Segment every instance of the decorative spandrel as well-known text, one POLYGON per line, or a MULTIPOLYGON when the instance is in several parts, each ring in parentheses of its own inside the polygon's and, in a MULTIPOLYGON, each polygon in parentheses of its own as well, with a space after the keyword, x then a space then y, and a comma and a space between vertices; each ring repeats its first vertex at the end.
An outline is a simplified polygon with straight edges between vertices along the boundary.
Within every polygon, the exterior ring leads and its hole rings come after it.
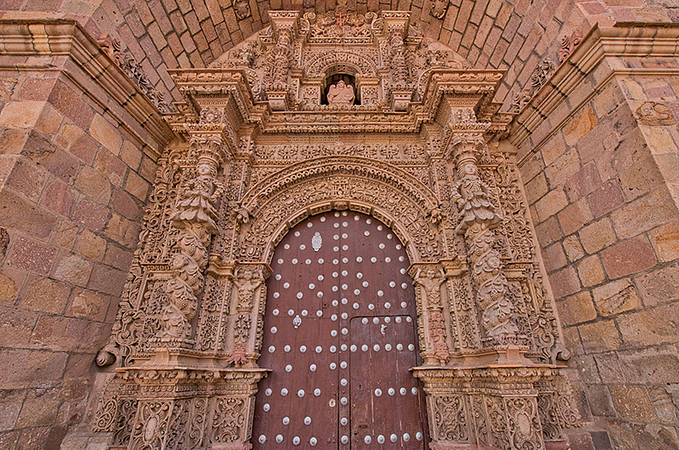
POLYGON ((395 448, 422 449, 425 441, 423 392, 418 381, 408 371, 420 363, 416 339, 415 300, 412 282, 406 271, 409 263, 402 245, 393 232, 371 217, 352 212, 328 212, 308 219, 295 227, 278 245, 271 264, 273 271, 267 286, 268 294, 264 325, 265 329, 260 367, 272 369, 271 375, 261 383, 256 403, 253 442, 254 448, 268 448, 273 445, 347 449, 382 444, 395 448))

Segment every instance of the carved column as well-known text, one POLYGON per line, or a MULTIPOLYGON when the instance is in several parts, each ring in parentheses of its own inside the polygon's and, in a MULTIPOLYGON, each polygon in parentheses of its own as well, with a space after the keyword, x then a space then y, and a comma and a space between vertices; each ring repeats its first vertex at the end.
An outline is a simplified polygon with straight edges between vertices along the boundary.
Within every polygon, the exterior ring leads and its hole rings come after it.
POLYGON ((457 173, 457 180, 452 189, 452 198, 456 202, 458 211, 458 224, 455 230, 465 238, 467 257, 475 290, 476 303, 480 314, 480 321, 484 334, 482 341, 484 347, 500 346, 504 347, 525 344, 525 336, 520 336, 514 317, 515 308, 508 293, 508 282, 503 270, 501 255, 498 249, 498 239, 494 231, 502 222, 502 216, 493 203, 488 185, 479 177, 478 156, 488 150, 483 134, 490 124, 478 123, 472 109, 454 110, 454 122, 451 126, 452 134, 450 146, 457 173))
POLYGON ((180 194, 171 219, 173 226, 180 230, 177 242, 179 250, 171 259, 172 275, 165 285, 165 293, 168 300, 162 311, 160 329, 156 337, 156 344, 162 347, 189 348, 193 346, 191 322, 196 312, 198 299, 202 292, 204 284, 204 273, 208 260, 208 251, 213 235, 218 234, 215 204, 223 195, 223 184, 216 179, 218 169, 224 158, 221 138, 216 135, 197 135, 192 137, 190 145, 196 156, 197 161, 194 175, 186 180, 180 188, 180 194))
POLYGON ((237 265, 233 277, 233 301, 230 319, 231 323, 231 331, 230 335, 231 353, 228 361, 236 366, 258 367, 256 363, 259 356, 263 334, 263 322, 266 294, 266 280, 272 271, 267 264, 255 263, 248 264, 243 263, 237 265))
POLYGON ((287 110, 290 105, 290 98, 288 78, 291 66, 293 53, 293 45, 299 13, 295 11, 270 11, 269 16, 272 22, 275 44, 268 49, 266 59, 267 66, 266 70, 265 85, 267 97, 272 110, 277 111, 287 110))
POLYGON ((409 50, 405 41, 409 29, 410 13, 405 13, 393 11, 389 12, 386 11, 382 13, 387 34, 388 53, 387 57, 391 74, 391 78, 392 84, 390 90, 390 94, 392 98, 395 111, 406 111, 413 95, 413 88, 411 84, 411 76, 407 58, 409 50))

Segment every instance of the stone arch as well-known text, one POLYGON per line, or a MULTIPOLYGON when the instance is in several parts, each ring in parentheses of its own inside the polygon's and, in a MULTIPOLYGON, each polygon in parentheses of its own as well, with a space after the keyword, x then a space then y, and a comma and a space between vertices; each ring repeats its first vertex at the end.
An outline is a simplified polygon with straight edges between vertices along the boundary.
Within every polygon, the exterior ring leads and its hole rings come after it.
POLYGON ((443 257, 438 224, 438 201, 434 193, 411 175, 387 163, 360 157, 334 156, 313 159, 288 167, 264 179, 250 190, 240 204, 252 216, 241 232, 240 261, 269 262, 276 245, 292 227, 309 216, 330 210, 351 210, 371 215, 393 229, 405 247, 411 262, 435 261, 443 257))
POLYGON ((328 70, 334 66, 348 66, 356 71, 355 75, 374 77, 378 75, 377 67, 374 61, 372 61, 367 57, 357 53, 346 51, 328 52, 327 51, 319 54, 308 62, 306 72, 307 76, 316 77, 325 75, 328 70))

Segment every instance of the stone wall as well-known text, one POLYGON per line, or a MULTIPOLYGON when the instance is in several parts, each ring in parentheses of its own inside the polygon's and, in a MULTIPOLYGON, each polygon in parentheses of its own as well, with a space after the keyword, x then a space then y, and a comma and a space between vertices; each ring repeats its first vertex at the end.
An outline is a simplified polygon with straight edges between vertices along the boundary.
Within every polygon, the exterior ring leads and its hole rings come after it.
MULTIPOLYGON (((575 355, 570 362, 573 383, 580 392, 582 417, 595 429, 606 429, 617 449, 678 449, 679 362, 677 351, 679 311, 679 242, 676 188, 679 135, 675 120, 679 90, 676 54, 651 51, 649 56, 604 57, 596 66, 588 68, 576 91, 549 106, 551 89, 569 93, 566 85, 574 79, 561 72, 517 120, 534 133, 518 146, 525 189, 568 345, 575 355), (547 116, 539 126, 529 124, 529 117, 539 111, 547 116), (622 67, 634 69, 618 71, 622 67)), ((598 29, 572 61, 574 66, 582 65, 593 46, 598 29)), ((646 53, 662 39, 649 30, 626 30, 629 34, 648 36, 646 53)), ((596 432, 575 439, 594 443, 595 448, 608 448, 605 437, 596 432)), ((598 48, 608 51, 607 43, 598 48)))
POLYGON ((413 20, 427 37, 447 45, 464 57, 476 68, 496 68, 509 69, 497 96, 508 108, 514 95, 531 86, 531 78, 539 63, 546 58, 558 64, 558 54, 563 38, 577 31, 584 36, 595 23, 610 26, 616 21, 642 21, 667 22, 679 20, 679 8, 658 0, 628 0, 623 2, 606 0, 450 0, 349 0, 344 2, 333 0, 308 1, 294 0, 85 0, 0 0, 0 14, 7 18, 25 18, 38 12, 49 17, 74 17, 95 37, 107 33, 119 39, 141 65, 153 84, 170 99, 181 100, 180 94, 170 79, 167 69, 205 67, 227 50, 270 24, 268 10, 299 10, 322 13, 336 9, 339 3, 359 12, 386 10, 411 10, 413 20))
POLYGON ((0 448, 58 448, 69 427, 81 421, 93 379, 95 354, 107 340, 136 245, 143 211, 155 174, 157 153, 162 142, 160 134, 151 127, 162 125, 152 107, 103 53, 74 23, 37 24, 30 27, 0 23, 0 42, 11 33, 23 43, 0 53, 0 310, 0 448), (29 43, 40 38, 51 55, 44 55, 29 43), (115 89, 106 86, 107 77, 124 81, 115 89), (46 42, 61 39, 60 47, 46 42))

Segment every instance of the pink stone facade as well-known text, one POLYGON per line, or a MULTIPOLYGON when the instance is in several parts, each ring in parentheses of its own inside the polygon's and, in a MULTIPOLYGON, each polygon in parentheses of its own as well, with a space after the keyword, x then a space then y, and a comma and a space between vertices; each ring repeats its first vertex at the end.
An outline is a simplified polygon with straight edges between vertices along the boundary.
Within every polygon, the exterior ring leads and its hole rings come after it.
MULTIPOLYGON (((679 449, 679 112, 679 51, 676 44, 679 9, 652 1, 491 1, 451 0, 439 18, 431 12, 435 2, 353 1, 346 6, 357 11, 408 10, 425 35, 450 47, 476 69, 507 69, 494 97, 509 112, 515 97, 530 86, 545 57, 557 63, 521 106, 497 147, 515 152, 530 216, 570 358, 564 371, 574 390, 582 425, 567 432, 572 450, 679 449), (559 67, 557 54, 563 37, 578 31, 584 43, 559 67), (627 54, 614 45, 638 38, 646 48, 627 54), (614 31, 615 24, 635 30, 628 37, 614 31), (622 22, 666 23, 657 27, 622 22), (592 50, 603 41, 601 55, 592 50)), ((271 24, 267 10, 331 11, 336 2, 254 1, 246 3, 217 0, 0 1, 0 36, 26 35, 30 44, 24 49, 0 48, 0 447, 14 449, 108 448, 106 438, 91 432, 95 408, 113 371, 93 364, 98 351, 108 343, 158 175, 158 160, 171 142, 178 139, 154 105, 104 53, 95 40, 105 33, 119 40, 167 103, 184 100, 168 69, 206 67, 236 45, 271 24), (68 35, 68 46, 42 45, 40 39, 68 35), (53 20, 29 26, 24 22, 46 14, 53 20)))

